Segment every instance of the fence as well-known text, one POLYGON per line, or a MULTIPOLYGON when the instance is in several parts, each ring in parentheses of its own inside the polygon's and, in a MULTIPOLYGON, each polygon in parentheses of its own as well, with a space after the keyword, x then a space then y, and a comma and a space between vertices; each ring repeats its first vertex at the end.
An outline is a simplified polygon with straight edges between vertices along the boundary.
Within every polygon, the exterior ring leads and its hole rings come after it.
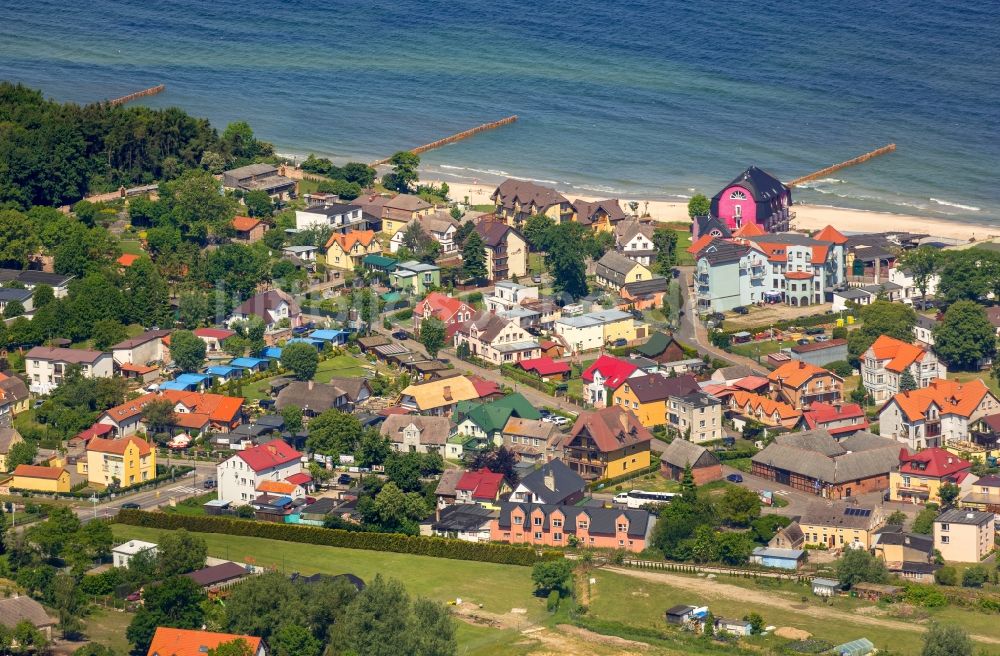
POLYGON ((626 559, 622 562, 622 566, 633 568, 695 574, 702 573, 708 574, 725 575, 741 578, 767 578, 790 581, 800 583, 811 583, 812 577, 797 573, 787 573, 768 569, 729 567, 683 563, 668 561, 658 561, 634 559, 626 559))
POLYGON ((588 490, 594 490, 600 488, 605 488, 649 474, 657 472, 660 467, 660 463, 658 462, 641 469, 616 477, 594 481, 588 484, 588 490))

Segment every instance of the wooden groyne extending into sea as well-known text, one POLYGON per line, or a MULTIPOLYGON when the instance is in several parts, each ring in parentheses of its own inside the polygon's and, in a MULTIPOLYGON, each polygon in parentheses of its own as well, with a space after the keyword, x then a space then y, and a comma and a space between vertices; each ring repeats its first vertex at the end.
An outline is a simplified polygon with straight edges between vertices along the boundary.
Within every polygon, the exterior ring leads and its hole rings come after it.
POLYGON ((892 152, 896 150, 896 144, 892 143, 854 158, 817 171, 789 182, 787 186, 791 187, 825 177, 835 172, 848 167, 863 163, 878 156, 892 152))
MULTIPOLYGON (((512 115, 499 120, 484 124, 455 134, 409 150, 411 152, 418 155, 424 152, 452 143, 468 138, 485 131, 491 130, 508 125, 514 122, 518 119, 518 115, 512 115)), ((371 163, 372 168, 389 163, 390 158, 385 158, 371 163)))
POLYGON ((105 101, 108 105, 115 106, 125 104, 141 97, 151 96, 160 93, 166 89, 164 83, 156 86, 152 87, 117 98, 105 101))

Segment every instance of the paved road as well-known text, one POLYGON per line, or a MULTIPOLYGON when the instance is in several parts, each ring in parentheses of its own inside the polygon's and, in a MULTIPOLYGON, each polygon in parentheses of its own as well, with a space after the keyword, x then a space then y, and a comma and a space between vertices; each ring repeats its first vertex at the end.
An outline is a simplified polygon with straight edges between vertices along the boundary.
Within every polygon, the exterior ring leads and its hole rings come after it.
POLYGON ((114 498, 96 505, 90 504, 75 509, 76 514, 84 521, 112 516, 117 513, 123 503, 137 503, 143 510, 169 504, 171 499, 178 501, 207 492, 202 485, 206 479, 215 478, 216 468, 215 463, 171 460, 171 464, 193 464, 196 468, 194 472, 177 478, 174 482, 165 482, 154 488, 147 488, 131 494, 125 493, 118 495, 114 498))

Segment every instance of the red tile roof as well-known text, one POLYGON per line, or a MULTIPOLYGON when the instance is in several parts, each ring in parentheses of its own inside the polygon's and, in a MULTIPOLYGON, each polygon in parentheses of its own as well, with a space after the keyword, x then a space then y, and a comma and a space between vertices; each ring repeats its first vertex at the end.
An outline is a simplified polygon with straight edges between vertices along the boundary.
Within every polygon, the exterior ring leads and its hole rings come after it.
POLYGON ((502 474, 493 472, 486 470, 466 471, 459 480, 455 487, 456 491, 471 491, 473 499, 488 501, 497 499, 504 478, 502 474))
POLYGON ((472 383, 473 387, 480 398, 485 398, 495 394, 499 394, 500 390, 499 386, 496 382, 490 381, 474 376, 467 376, 468 380, 472 383))
POLYGON ((205 420, 227 424, 232 422, 240 411, 244 401, 243 397, 232 397, 208 393, 190 392, 175 390, 163 390, 158 392, 152 392, 107 410, 104 414, 118 423, 140 415, 144 406, 152 401, 165 399, 171 401, 175 406, 181 404, 190 411, 186 413, 175 413, 178 426, 199 427, 205 424, 205 420))
POLYGON ((777 368, 768 375, 768 380, 786 386, 793 388, 798 388, 816 376, 828 376, 838 378, 835 374, 821 367, 799 360, 793 359, 783 364, 777 368))
POLYGON ((74 439, 79 439, 85 442, 94 437, 99 437, 107 434, 113 431, 114 427, 109 424, 99 423, 95 423, 89 428, 82 431, 75 436, 74 439))
POLYGON ((309 474, 304 472, 300 472, 290 476, 285 479, 286 482, 296 485, 304 485, 312 482, 312 476, 309 474))
POLYGON ((259 483, 257 487, 257 491, 287 495, 294 493, 296 486, 294 483, 278 481, 266 480, 259 483))
POLYGON ((198 328, 192 331, 196 336, 213 338, 223 340, 236 334, 235 331, 226 329, 208 328, 198 328))
POLYGON ((599 372, 605 379, 605 386, 611 389, 616 389, 630 376, 639 368, 636 365, 614 357, 606 355, 602 355, 589 367, 582 373, 581 378, 587 383, 593 382, 595 372, 599 372))
POLYGON ((900 454, 900 473, 918 475, 936 478, 954 476, 967 471, 971 468, 971 463, 943 449, 936 447, 931 447, 912 455, 902 448, 900 454))
POLYGON ((14 476, 52 480, 57 480, 66 470, 61 467, 50 467, 21 464, 16 467, 13 473, 14 476))
POLYGON ((87 450, 90 451, 123 455, 129 444, 134 443, 138 448, 140 456, 148 455, 151 451, 149 443, 137 437, 131 436, 130 437, 118 439, 106 439, 98 437, 94 437, 89 440, 87 444, 87 450))
POLYGON ((927 387, 898 393, 888 403, 895 402, 910 421, 917 421, 923 418, 932 405, 936 406, 940 414, 951 414, 970 418, 990 391, 981 379, 974 379, 962 384, 947 379, 933 379, 927 387))
POLYGON ((260 225, 261 221, 255 218, 244 216, 235 216, 232 221, 232 225, 235 230, 241 232, 248 232, 260 225))
POLYGON ((238 639, 243 639, 250 647, 253 654, 257 654, 261 646, 261 638, 252 636, 170 628, 164 627, 157 627, 146 656, 204 656, 209 649, 214 649, 225 643, 232 642, 238 639))
POLYGON ((809 410, 803 413, 803 417, 808 429, 823 428, 835 436, 842 433, 865 430, 870 426, 865 414, 860 405, 853 403, 845 404, 838 406, 821 402, 812 402, 809 410), (853 419, 860 419, 861 421, 842 426, 831 427, 826 424, 853 419))
MULTIPOLYGON (((770 384, 766 377, 758 376, 747 376, 733 382, 731 386, 748 391, 755 391, 770 384)), ((707 392, 707 387, 705 389, 707 392)))
POLYGON ((711 234, 706 234, 701 236, 690 246, 686 249, 691 255, 696 255, 711 243, 714 238, 711 234))
POLYGON ((766 234, 766 231, 759 225, 753 222, 743 223, 743 225, 732 233, 734 237, 744 237, 761 236, 766 234))
POLYGON ((828 225, 820 231, 815 234, 813 238, 819 241, 827 241, 835 244, 842 245, 847 242, 847 238, 832 226, 828 225))
POLYGON ((466 307, 470 313, 473 311, 471 307, 466 305, 461 299, 455 298, 440 292, 431 292, 414 307, 414 314, 421 316, 425 316, 429 308, 430 315, 446 322, 450 319, 464 307, 466 307))
POLYGON ((264 444, 241 451, 237 455, 256 472, 286 464, 301 459, 301 454, 286 443, 281 440, 275 440, 264 444))
POLYGON ((557 362, 550 357, 542 357, 540 358, 523 360, 518 363, 518 366, 527 371, 534 371, 543 376, 568 373, 572 370, 570 366, 567 362, 557 362))
POLYGON ((914 363, 922 360, 926 354, 925 350, 915 345, 904 342, 886 335, 880 335, 870 348, 876 360, 891 360, 885 365, 888 370, 899 373, 908 368, 914 363))
POLYGON ((805 271, 789 271, 784 274, 787 279, 798 280, 805 280, 813 278, 813 273, 805 271))
POLYGON ((344 234, 338 233, 332 234, 325 245, 326 249, 330 249, 334 243, 338 243, 345 253, 349 253, 356 243, 359 243, 366 248, 376 239, 376 233, 371 230, 355 230, 344 234))

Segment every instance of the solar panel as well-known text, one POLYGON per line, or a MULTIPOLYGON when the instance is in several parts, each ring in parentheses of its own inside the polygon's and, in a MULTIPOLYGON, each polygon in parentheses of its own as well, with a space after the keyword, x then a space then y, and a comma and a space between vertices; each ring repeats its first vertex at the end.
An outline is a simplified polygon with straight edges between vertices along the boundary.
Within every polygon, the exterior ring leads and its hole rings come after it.
POLYGON ((869 517, 872 511, 870 509, 854 508, 846 508, 844 512, 845 516, 869 517))

